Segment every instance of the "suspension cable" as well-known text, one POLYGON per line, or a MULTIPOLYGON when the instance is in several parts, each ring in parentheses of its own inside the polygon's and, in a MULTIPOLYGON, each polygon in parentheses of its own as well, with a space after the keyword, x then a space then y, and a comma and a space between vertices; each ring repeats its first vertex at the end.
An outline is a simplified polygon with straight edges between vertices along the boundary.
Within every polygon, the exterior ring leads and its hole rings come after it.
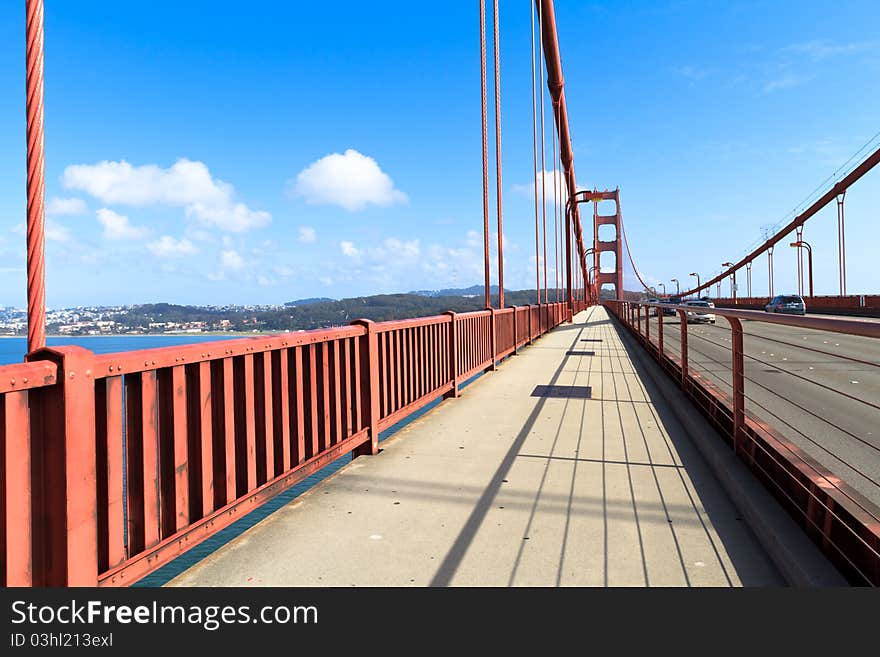
POLYGON ((532 98, 533 136, 533 154, 534 174, 533 178, 535 231, 535 246, 536 292, 537 303, 540 304, 541 299, 540 290, 540 270, 538 192, 537 188, 538 180, 537 135, 537 105, 536 82, 535 29, 535 0, 530 3, 531 29, 531 76, 532 98))
POLYGON ((619 222, 621 231, 624 241, 630 263, 639 281, 648 293, 651 294, 652 292, 651 288, 646 285, 634 263, 628 243, 627 237, 623 222, 622 213, 619 217, 619 222))
MULTIPOLYGON (((548 303, 547 248, 546 207, 546 200, 545 196, 546 186, 545 178, 546 166, 544 102, 544 72, 545 60, 543 46, 539 52, 540 105, 541 147, 541 198, 543 229, 543 259, 544 281, 544 304, 548 303)), ((539 31, 543 36, 543 14, 542 3, 538 1, 538 19, 539 31)))
POLYGON ((481 56, 481 93, 482 127, 483 206, 484 270, 485 298, 485 308, 491 308, 490 285, 489 221, 489 185, 488 160, 487 94, 486 52, 485 5, 485 0, 480 0, 480 34, 481 56))
POLYGON ((499 17, 499 0, 494 0, 494 9, 493 13, 494 25, 494 57, 495 79, 495 131, 497 216, 498 248, 498 279, 499 285, 498 308, 504 308, 503 253, 502 195, 501 122, 500 87, 500 40, 499 17))

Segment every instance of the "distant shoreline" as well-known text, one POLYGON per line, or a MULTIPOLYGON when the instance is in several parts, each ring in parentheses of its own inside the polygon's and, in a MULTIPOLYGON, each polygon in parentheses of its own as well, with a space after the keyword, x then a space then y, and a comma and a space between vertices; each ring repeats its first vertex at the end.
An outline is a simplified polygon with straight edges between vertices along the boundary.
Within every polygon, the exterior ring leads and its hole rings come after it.
MULTIPOLYGON (((71 335, 67 334, 55 335, 47 335, 47 338, 125 338, 131 337, 136 338, 146 338, 165 337, 180 338, 199 337, 203 336, 208 337, 216 337, 227 336, 232 338, 241 337, 254 337, 289 333, 297 331, 279 331, 275 332, 211 332, 189 333, 158 333, 152 334, 148 333, 130 334, 110 334, 88 335, 71 335)), ((26 339, 28 335, 0 335, 0 339, 26 339)))

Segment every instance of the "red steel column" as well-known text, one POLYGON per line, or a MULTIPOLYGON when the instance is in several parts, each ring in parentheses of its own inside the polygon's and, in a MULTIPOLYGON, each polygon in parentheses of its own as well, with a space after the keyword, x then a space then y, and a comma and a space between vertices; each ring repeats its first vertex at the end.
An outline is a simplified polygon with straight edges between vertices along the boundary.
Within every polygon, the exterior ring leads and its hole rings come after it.
POLYGON ((360 359, 361 386, 362 390, 366 387, 369 402, 366 409, 368 415, 365 419, 365 423, 369 428, 369 440, 353 450, 353 456, 374 455, 378 454, 378 425, 380 413, 379 406, 379 358, 378 337, 374 321, 366 319, 352 321, 351 324, 365 327, 364 346, 355 357, 360 359))
POLYGON ((97 516, 97 479, 94 366, 94 354, 80 347, 68 346, 45 349, 28 355, 28 361, 48 360, 58 364, 58 384, 30 391, 31 420, 35 475, 32 487, 40 492, 34 515, 34 584, 38 586, 96 586, 98 573, 97 516))
POLYGON ((448 310, 445 314, 449 316, 449 342, 448 347, 450 376, 452 384, 452 389, 448 393, 444 394, 444 398, 452 397, 454 398, 459 396, 459 384, 457 363, 458 361, 457 355, 458 351, 457 328, 456 313, 448 310))
POLYGON ((688 340, 687 321, 686 312, 682 310, 678 310, 680 321, 680 341, 681 363, 681 385, 683 390, 687 390, 687 380, 689 375, 688 370, 688 340))
POLYGON ((744 432, 745 422, 744 367, 743 342, 743 331, 741 322, 738 318, 725 317, 731 326, 732 350, 732 384, 733 406, 733 445, 734 453, 738 455, 740 450, 740 443, 744 432))
POLYGON ((26 0, 26 104, 27 126, 27 286, 28 316, 28 353, 33 352, 45 346, 46 305, 45 300, 45 190, 43 76, 43 0, 26 0))

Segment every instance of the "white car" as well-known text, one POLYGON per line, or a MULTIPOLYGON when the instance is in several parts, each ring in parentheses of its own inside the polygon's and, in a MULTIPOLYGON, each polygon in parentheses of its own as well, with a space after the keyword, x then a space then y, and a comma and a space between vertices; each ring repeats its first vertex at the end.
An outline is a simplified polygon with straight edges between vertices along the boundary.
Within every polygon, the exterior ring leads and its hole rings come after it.
POLYGON ((683 305, 696 308, 692 311, 688 309, 687 314, 687 323, 696 323, 703 322, 716 324, 716 316, 711 310, 715 308, 713 302, 702 300, 686 300, 683 305))

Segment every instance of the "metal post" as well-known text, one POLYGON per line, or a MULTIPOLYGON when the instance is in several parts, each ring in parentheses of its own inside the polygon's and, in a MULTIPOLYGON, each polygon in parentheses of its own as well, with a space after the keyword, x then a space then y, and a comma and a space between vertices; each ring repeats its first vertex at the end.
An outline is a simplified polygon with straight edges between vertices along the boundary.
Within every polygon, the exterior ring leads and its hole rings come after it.
POLYGON ((365 330, 364 343, 359 354, 354 357, 361 359, 361 384, 366 390, 369 398, 368 413, 365 424, 369 426, 369 440, 353 450, 353 456, 374 455, 378 454, 378 423, 380 415, 379 404, 379 361, 378 334, 376 330, 374 321, 366 319, 360 319, 351 322, 352 325, 364 326, 365 330))
POLYGON ((814 293, 813 290, 813 275, 812 256, 812 252, 811 247, 808 243, 804 242, 802 243, 807 247, 808 255, 808 271, 809 293, 810 298, 812 298, 814 293))
POLYGON ((747 293, 749 298, 752 299, 752 271, 751 273, 752 265, 752 261, 746 262, 747 276, 747 293))
POLYGON ((840 296, 846 296, 846 268, 845 247, 844 204, 846 191, 845 190, 837 197, 838 219, 839 281, 840 288, 839 292, 840 296))
POLYGON ((26 0, 26 68, 27 212, 26 233, 27 255, 28 353, 44 348, 46 341, 45 260, 45 195, 43 57, 44 34, 43 23, 43 0, 26 0))
POLYGON ((687 390, 688 368, 688 358, 687 321, 686 312, 682 310, 678 310, 680 321, 680 340, 681 362, 681 386, 683 390, 687 390))
POLYGON ((496 333, 495 309, 491 308, 486 309, 490 312, 490 342, 491 362, 486 371, 496 371, 497 348, 496 333))
POLYGON ((804 292, 803 279, 803 263, 802 250, 801 246, 803 230, 804 226, 802 225, 796 228, 796 240, 799 244, 797 247, 797 264, 798 286, 798 294, 803 296, 804 292))
POLYGON ((457 313, 448 310, 445 314, 449 316, 450 320, 448 353, 449 355, 449 370, 452 387, 450 391, 444 394, 444 398, 454 398, 459 396, 459 385, 457 361, 457 324, 456 317, 457 313))
POLYGON ((741 441, 744 435, 745 419, 744 370, 743 345, 743 332, 740 320, 736 318, 726 317, 731 327, 732 357, 732 383, 733 405, 733 448, 735 454, 739 454, 741 441))
POLYGON ((773 253, 774 247, 770 246, 767 251, 768 255, 768 284, 769 296, 771 300, 774 295, 774 286, 773 263, 773 253))
POLYGON ((79 346, 45 348, 28 356, 28 361, 50 360, 58 365, 58 381, 55 385, 30 391, 32 441, 34 458, 32 490, 37 491, 33 516, 35 526, 33 568, 35 586, 97 586, 97 485, 94 365, 94 354, 79 346))
POLYGON ((658 320, 658 344, 659 352, 660 356, 663 356, 664 352, 663 320, 663 315, 662 310, 658 306, 655 310, 657 314, 658 320))

